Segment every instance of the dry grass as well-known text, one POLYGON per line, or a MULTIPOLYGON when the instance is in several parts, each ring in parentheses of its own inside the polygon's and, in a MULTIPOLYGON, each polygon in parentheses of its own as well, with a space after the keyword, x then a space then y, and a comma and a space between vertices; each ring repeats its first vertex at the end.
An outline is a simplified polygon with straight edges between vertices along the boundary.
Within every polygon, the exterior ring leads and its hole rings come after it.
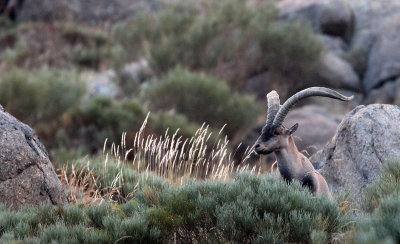
POLYGON ((179 129, 170 137, 167 130, 164 136, 145 135, 144 133, 148 120, 147 116, 140 129, 135 135, 132 148, 127 148, 126 133, 123 133, 120 146, 112 143, 109 151, 105 140, 101 162, 101 169, 94 167, 94 161, 87 157, 63 167, 61 177, 63 184, 67 185, 67 192, 70 202, 79 202, 89 203, 107 198, 119 201, 123 201, 133 195, 139 183, 128 182, 133 170, 141 177, 157 176, 166 179, 172 184, 181 184, 186 179, 192 178, 200 180, 207 179, 229 179, 232 173, 241 172, 246 170, 259 174, 261 169, 256 165, 250 168, 246 161, 252 152, 251 148, 246 148, 244 159, 239 164, 233 160, 237 149, 232 151, 229 147, 229 140, 222 136, 223 128, 218 132, 217 140, 213 143, 209 143, 213 133, 204 125, 198 129, 193 137, 184 139, 179 135, 179 129), (125 183, 136 184, 134 189, 128 193, 120 194, 125 183), (129 156, 134 159, 128 161, 129 156))

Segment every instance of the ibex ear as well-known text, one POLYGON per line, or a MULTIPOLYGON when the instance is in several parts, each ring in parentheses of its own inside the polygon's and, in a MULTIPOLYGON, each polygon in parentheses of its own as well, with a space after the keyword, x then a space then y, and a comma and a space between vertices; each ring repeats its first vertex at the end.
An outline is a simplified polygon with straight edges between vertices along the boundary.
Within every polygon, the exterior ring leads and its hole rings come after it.
POLYGON ((296 123, 296 124, 292 126, 289 130, 287 130, 286 134, 288 135, 292 135, 298 128, 298 123, 296 123))

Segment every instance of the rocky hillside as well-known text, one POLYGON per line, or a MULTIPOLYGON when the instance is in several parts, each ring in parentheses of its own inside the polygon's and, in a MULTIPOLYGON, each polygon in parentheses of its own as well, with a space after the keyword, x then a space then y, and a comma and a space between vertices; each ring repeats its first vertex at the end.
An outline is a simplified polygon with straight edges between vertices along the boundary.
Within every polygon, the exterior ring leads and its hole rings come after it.
MULTIPOLYGON (((355 95, 355 99, 350 104, 320 99, 311 99, 311 103, 322 105, 328 114, 337 114, 341 117, 348 111, 358 105, 378 103, 400 105, 400 50, 399 21, 400 2, 392 0, 373 1, 363 0, 283 0, 278 3, 282 20, 295 21, 301 20, 310 24, 322 42, 324 47, 319 63, 315 69, 312 85, 336 88, 349 95, 355 95)), ((302 124, 313 125, 315 117, 310 115, 299 119, 300 124, 299 135, 302 140, 298 140, 301 150, 306 150, 309 155, 319 149, 335 134, 329 125, 335 121, 327 114, 324 118, 330 122, 320 123, 314 125, 315 130, 302 130, 302 124), (324 136, 320 136, 320 131, 324 131, 324 136), (323 142, 319 143, 322 138, 326 138, 323 142)), ((260 98, 264 96, 264 90, 258 90, 264 80, 268 80, 268 76, 264 76, 257 84, 248 83, 253 87, 253 91, 258 93, 260 98)), ((254 135, 249 135, 247 141, 249 146, 254 139, 262 126, 261 122, 255 129, 254 135)))
MULTIPOLYGON (((74 95, 66 95, 64 106, 46 118, 46 122, 51 121, 52 126, 47 129, 41 121, 44 117, 31 118, 23 109, 16 109, 16 103, 1 101, 7 110, 34 126, 46 145, 50 147, 56 145, 53 134, 62 139, 62 147, 75 148, 80 144, 90 145, 85 151, 95 152, 106 136, 116 139, 122 131, 131 131, 139 128, 139 124, 148 110, 163 112, 155 116, 154 121, 158 121, 152 132, 159 133, 164 129, 183 127, 188 136, 204 122, 210 123, 217 114, 222 114, 220 110, 209 111, 208 116, 191 113, 198 107, 177 107, 178 102, 166 97, 161 101, 154 101, 157 95, 145 96, 152 81, 162 82, 178 65, 193 73, 202 72, 227 84, 237 98, 249 94, 255 97, 258 101, 241 101, 242 105, 256 104, 250 109, 235 110, 241 114, 235 118, 223 101, 215 101, 213 108, 224 108, 226 114, 214 124, 215 128, 224 125, 223 119, 237 124, 229 131, 233 149, 243 140, 240 152, 252 146, 266 117, 258 107, 265 106, 265 94, 272 89, 277 90, 283 100, 303 88, 311 86, 323 86, 337 89, 346 95, 356 95, 351 104, 315 98, 307 100, 289 114, 288 126, 296 122, 300 123, 297 142, 301 150, 310 155, 320 149, 333 136, 336 127, 346 112, 361 104, 383 103, 400 104, 400 62, 398 28, 400 2, 393 0, 378 1, 356 0, 314 0, 248 1, 244 4, 234 0, 227 1, 232 5, 182 4, 178 1, 89 1, 75 0, 66 4, 60 0, 39 2, 27 0, 22 1, 9 1, 0 8, 7 16, 13 11, 16 27, 12 24, 0 33, 0 75, 10 83, 17 84, 14 80, 42 80, 43 66, 72 71, 84 84, 84 92, 74 85, 69 89, 74 95), (100 119, 101 114, 94 111, 102 106, 107 106, 112 111, 118 110, 118 115, 100 119), (135 118, 135 125, 119 122, 127 118, 132 119, 132 110, 135 118), (17 67, 29 72, 8 71, 17 67), (235 14, 225 16, 223 10, 235 14), (98 96, 107 97, 107 102, 98 96)), ((51 72, 62 83, 71 77, 51 72)), ((29 96, 44 97, 38 92, 29 96)), ((13 94, 4 88, 4 93, 13 94)), ((211 101, 208 96, 203 101, 211 101)), ((200 99, 196 106, 204 102, 200 99)), ((222 96, 216 94, 215 99, 222 96)), ((177 92, 172 89, 170 94, 177 92)))

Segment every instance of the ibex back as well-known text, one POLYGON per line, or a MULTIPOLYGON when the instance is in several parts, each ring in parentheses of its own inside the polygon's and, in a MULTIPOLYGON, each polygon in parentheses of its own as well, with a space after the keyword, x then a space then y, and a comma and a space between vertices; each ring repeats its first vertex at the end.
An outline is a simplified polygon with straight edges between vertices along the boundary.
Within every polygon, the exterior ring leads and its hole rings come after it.
POLYGON ((325 194, 332 200, 332 196, 327 183, 323 176, 316 170, 308 159, 303 154, 299 152, 294 142, 292 135, 298 128, 297 123, 288 129, 283 126, 284 119, 293 106, 302 99, 313 96, 321 96, 328 97, 345 101, 349 101, 353 97, 347 97, 337 92, 327 88, 319 87, 313 87, 300 91, 291 97, 280 107, 279 95, 274 90, 267 94, 268 104, 268 112, 266 124, 263 128, 260 136, 256 142, 254 149, 257 154, 268 154, 274 152, 277 160, 277 166, 282 177, 289 182, 295 179, 300 181, 302 185, 309 188, 313 194, 325 194))

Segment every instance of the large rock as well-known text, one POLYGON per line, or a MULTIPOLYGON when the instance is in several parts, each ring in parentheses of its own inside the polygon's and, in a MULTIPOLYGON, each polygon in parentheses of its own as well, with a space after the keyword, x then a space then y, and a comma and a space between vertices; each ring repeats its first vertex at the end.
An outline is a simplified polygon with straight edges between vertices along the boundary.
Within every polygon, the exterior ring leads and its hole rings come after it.
POLYGON ((64 189, 55 172, 46 150, 32 129, 9 114, 0 106, 0 203, 4 204, 12 209, 17 210, 23 205, 37 205, 45 203, 56 205, 62 205, 68 202, 66 196, 64 189))
POLYGON ((330 52, 326 52, 322 57, 320 62, 316 68, 317 78, 321 82, 320 85, 321 85, 333 88, 338 88, 347 89, 355 91, 361 91, 361 84, 360 80, 358 76, 349 63, 330 52))
POLYGON ((362 86, 359 77, 348 62, 340 58, 332 52, 324 52, 321 57, 319 62, 315 68, 313 78, 304 83, 295 85, 291 84, 272 82, 271 79, 270 72, 266 71, 248 79, 242 92, 253 94, 260 100, 266 99, 265 98, 266 91, 275 90, 280 94, 282 100, 304 88, 312 86, 322 86, 337 89, 342 89, 349 90, 353 92, 362 92, 362 86))
POLYGON ((366 30, 368 29, 373 31, 381 28, 384 23, 395 15, 399 13, 400 9, 400 1, 396 0, 381 0, 377 1, 365 0, 344 0, 353 10, 356 17, 356 26, 355 24, 356 31, 361 30, 366 30))
POLYGON ((349 6, 351 6, 355 14, 356 18, 355 32, 352 39, 351 46, 351 50, 360 50, 365 53, 366 60, 370 54, 368 63, 367 72, 362 74, 365 78, 363 82, 365 91, 368 93, 371 89, 378 88, 384 84, 386 80, 391 78, 391 75, 397 75, 398 70, 397 65, 398 47, 397 34, 398 30, 396 26, 399 19, 398 17, 400 9, 400 1, 396 0, 381 0, 377 1, 363 0, 345 0, 349 6))
POLYGON ((337 37, 326 35, 318 35, 320 38, 326 50, 327 50, 339 57, 343 56, 348 49, 348 45, 344 40, 339 37, 337 37))
POLYGON ((400 1, 396 0, 381 0, 377 1, 365 0, 345 0, 348 5, 352 8, 355 14, 356 18, 355 32, 353 37, 352 44, 355 48, 364 50, 368 52, 372 46, 372 45, 375 40, 376 35, 387 22, 392 18, 399 13, 400 9, 400 1))
POLYGON ((375 103, 386 104, 395 104, 400 105, 400 104, 396 103, 400 98, 400 78, 398 79, 390 82, 386 82, 380 87, 376 89, 372 89, 365 98, 363 102, 363 104, 371 104, 375 103))
POLYGON ((395 79, 400 76, 400 49, 398 48, 400 45, 400 14, 390 20, 380 31, 372 47, 369 57, 367 71, 363 82, 365 90, 369 91, 374 88, 381 86, 386 82, 395 79))
POLYGON ((347 41, 351 38, 354 28, 355 22, 353 10, 343 0, 283 0, 278 3, 282 18, 290 20, 305 19, 311 22, 314 29, 328 35, 340 37, 347 41))
POLYGON ((400 158, 400 107, 393 105, 387 105, 375 104, 367 106, 359 106, 347 114, 338 127, 336 134, 332 139, 325 147, 310 158, 315 167, 323 174, 329 185, 332 191, 336 191, 347 190, 356 201, 360 200, 362 191, 379 176, 382 168, 385 161, 394 158, 400 158))

